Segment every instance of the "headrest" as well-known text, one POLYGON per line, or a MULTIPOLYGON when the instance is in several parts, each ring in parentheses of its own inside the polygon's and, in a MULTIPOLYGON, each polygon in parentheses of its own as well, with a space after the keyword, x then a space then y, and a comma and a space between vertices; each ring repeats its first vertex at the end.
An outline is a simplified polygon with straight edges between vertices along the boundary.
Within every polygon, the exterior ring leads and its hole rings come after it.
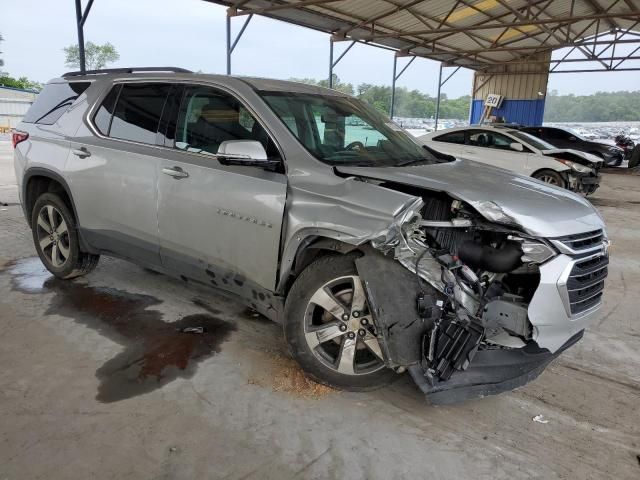
POLYGON ((209 103, 203 106, 200 113, 200 117, 201 117, 210 123, 214 122, 219 123, 239 123, 239 111, 234 108, 222 99, 216 99, 212 98, 209 103))

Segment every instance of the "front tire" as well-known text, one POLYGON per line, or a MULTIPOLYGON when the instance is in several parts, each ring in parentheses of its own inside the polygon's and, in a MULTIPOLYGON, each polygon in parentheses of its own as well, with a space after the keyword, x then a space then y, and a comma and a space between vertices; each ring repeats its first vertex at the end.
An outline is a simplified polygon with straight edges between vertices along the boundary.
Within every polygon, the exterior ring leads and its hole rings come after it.
POLYGON ((550 185, 557 186, 562 188, 566 188, 566 183, 562 176, 558 172, 551 170, 547 169, 536 172, 532 177, 550 185))
POLYGON ((350 255, 340 256, 332 255, 320 258, 307 267, 297 279, 289 292, 285 305, 284 329, 290 352, 308 376, 320 383, 339 389, 360 391, 378 388, 391 382, 396 373, 386 368, 363 287, 354 264, 354 257, 350 255))
POLYGON ((90 273, 97 265, 100 256, 87 253, 80 250, 75 218, 65 203, 58 195, 51 193, 43 193, 36 201, 32 211, 31 224, 34 243, 37 252, 44 266, 55 276, 62 279, 69 279, 90 273))

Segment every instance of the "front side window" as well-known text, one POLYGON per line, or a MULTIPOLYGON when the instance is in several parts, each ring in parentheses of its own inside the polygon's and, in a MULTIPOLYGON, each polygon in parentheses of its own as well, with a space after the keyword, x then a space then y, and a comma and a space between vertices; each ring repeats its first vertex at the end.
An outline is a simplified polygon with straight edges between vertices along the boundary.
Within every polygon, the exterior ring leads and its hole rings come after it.
POLYGON ((458 131, 456 132, 452 132, 435 137, 433 140, 441 142, 457 144, 465 144, 465 135, 464 131, 458 131))
POLYGON ((263 127, 237 99, 229 94, 210 87, 200 86, 187 86, 184 92, 179 112, 175 136, 175 147, 190 152, 216 155, 221 142, 232 140, 255 140, 261 143, 270 158, 279 157, 277 148, 263 127))
MULTIPOLYGON (((152 83, 145 84, 137 83, 122 85, 107 134, 109 137, 149 144, 156 144, 157 132, 164 105, 171 88, 170 84, 152 83)), ((98 118, 94 118, 96 125, 104 133, 103 129, 106 122, 101 120, 102 127, 97 125, 98 118)), ((101 114, 99 109, 96 115, 101 114)))
POLYGON ((437 159, 400 128, 374 109, 354 98, 330 95, 282 92, 259 91, 258 92, 274 112, 306 149, 320 161, 333 165, 392 166, 414 163, 439 163, 437 159))
POLYGON ((507 150, 511 150, 510 144, 514 142, 508 137, 498 133, 487 131, 472 131, 469 135, 469 145, 480 147, 507 150))
POLYGON ((35 101, 24 116, 23 121, 27 123, 32 123, 50 125, 55 123, 68 109, 83 92, 90 86, 90 82, 66 82, 62 83, 51 83, 46 85, 42 91, 38 95, 35 101))

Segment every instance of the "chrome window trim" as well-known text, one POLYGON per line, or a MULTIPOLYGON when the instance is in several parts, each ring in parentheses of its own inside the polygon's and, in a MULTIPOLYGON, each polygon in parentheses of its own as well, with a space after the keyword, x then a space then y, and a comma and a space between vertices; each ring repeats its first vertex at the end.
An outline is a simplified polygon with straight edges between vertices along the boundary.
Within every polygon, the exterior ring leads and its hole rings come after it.
POLYGON ((105 89, 86 112, 83 118, 92 133, 97 137, 105 140, 175 152, 203 158, 211 159, 226 158, 225 156, 209 153, 205 154, 183 150, 173 147, 169 147, 162 145, 158 145, 117 138, 103 135, 93 123, 93 119, 99 107, 111 91, 116 85, 122 85, 132 83, 161 83, 182 85, 189 86, 199 86, 216 88, 230 95, 237 100, 246 108, 265 130, 278 149, 286 172, 286 159, 283 150, 271 131, 267 128, 266 124, 259 116, 254 109, 249 106, 246 101, 235 92, 228 88, 215 83, 203 81, 171 79, 150 78, 137 78, 133 79, 123 78, 117 78, 108 82, 109 88, 105 89))

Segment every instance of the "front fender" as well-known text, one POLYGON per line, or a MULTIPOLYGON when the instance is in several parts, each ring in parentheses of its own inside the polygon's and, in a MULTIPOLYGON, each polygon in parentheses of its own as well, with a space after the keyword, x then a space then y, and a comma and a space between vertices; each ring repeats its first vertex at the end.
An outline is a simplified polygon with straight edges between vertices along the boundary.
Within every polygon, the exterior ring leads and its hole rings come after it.
POLYGON ((292 187, 289 197, 290 201, 287 211, 286 225, 284 233, 280 272, 278 282, 278 291, 285 284, 301 248, 305 248, 311 239, 321 237, 356 246, 364 244, 372 240, 386 236, 390 229, 402 219, 407 212, 419 211, 423 203, 420 198, 349 177, 334 185, 305 184, 292 187))

